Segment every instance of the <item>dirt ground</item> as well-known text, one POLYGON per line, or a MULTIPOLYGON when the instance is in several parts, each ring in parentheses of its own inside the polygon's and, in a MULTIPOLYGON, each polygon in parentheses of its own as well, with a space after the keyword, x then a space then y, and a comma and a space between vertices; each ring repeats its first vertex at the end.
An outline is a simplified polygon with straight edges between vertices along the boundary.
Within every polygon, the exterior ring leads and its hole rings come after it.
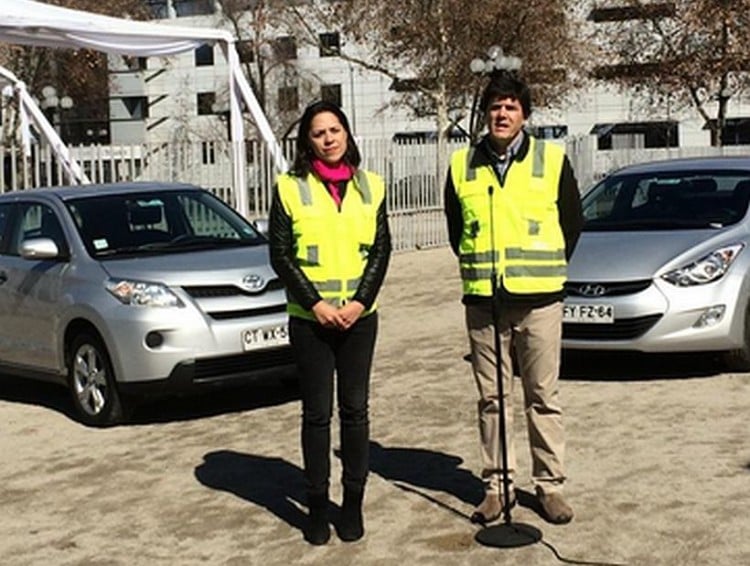
MULTIPOLYGON (((365 505, 366 537, 357 543, 341 543, 334 534, 328 546, 310 547, 300 535, 305 513, 299 447, 299 402, 293 389, 270 384, 198 398, 156 403, 140 408, 133 424, 102 430, 83 427, 71 418, 67 393, 56 387, 0 376, 0 563, 4 565, 264 565, 268 564, 391 565, 576 564, 599 565, 750 565, 750 444, 746 419, 750 412, 750 374, 729 374, 712 356, 565 356, 561 387, 568 441, 566 493, 577 514, 573 522, 562 527, 544 522, 532 500, 525 432, 521 415, 516 419, 521 496, 511 520, 541 529, 543 541, 520 548, 487 548, 474 540, 478 529, 467 520, 481 494, 477 471, 476 397, 468 363, 462 359, 467 350, 457 271, 451 252, 446 248, 395 254, 380 300, 381 328, 371 391, 371 471, 365 505)), ((340 461, 334 456, 332 498, 340 502, 340 461)))

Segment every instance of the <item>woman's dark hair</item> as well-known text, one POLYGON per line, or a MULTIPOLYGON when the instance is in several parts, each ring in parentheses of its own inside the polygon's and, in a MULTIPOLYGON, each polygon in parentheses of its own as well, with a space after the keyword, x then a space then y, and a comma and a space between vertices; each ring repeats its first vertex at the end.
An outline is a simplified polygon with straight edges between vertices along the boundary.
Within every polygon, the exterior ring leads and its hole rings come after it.
POLYGON ((336 116, 347 133, 347 148, 341 160, 352 167, 358 167, 361 161, 361 156, 353 136, 347 117, 339 106, 331 102, 325 101, 317 101, 307 106, 299 122, 296 144, 296 155, 290 172, 296 176, 305 177, 311 170, 310 161, 315 155, 309 139, 309 134, 313 117, 322 112, 330 112, 336 116))
POLYGON ((519 101, 523 110, 524 118, 528 118, 531 113, 531 95, 528 86, 520 79, 511 73, 505 71, 496 73, 490 77, 490 81, 484 89, 480 102, 479 108, 482 114, 486 114, 487 109, 493 101, 499 98, 511 98, 519 101))

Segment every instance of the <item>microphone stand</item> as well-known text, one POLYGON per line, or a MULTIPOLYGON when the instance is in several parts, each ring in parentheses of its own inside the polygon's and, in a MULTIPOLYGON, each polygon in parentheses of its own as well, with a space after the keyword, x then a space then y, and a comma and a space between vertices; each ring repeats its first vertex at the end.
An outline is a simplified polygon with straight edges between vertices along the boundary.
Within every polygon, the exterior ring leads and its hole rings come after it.
POLYGON ((490 279, 492 292, 491 296, 492 304, 492 313, 499 416, 499 432, 502 461, 503 513, 503 523, 486 527, 476 533, 475 540, 486 546, 505 548, 511 548, 529 545, 538 542, 542 539, 542 532, 535 527, 524 523, 513 523, 511 519, 510 484, 508 465, 504 395, 500 332, 500 314, 498 290, 497 259, 499 252, 496 248, 494 220, 495 213, 493 199, 494 187, 490 184, 488 191, 490 210, 490 230, 492 266, 490 279))

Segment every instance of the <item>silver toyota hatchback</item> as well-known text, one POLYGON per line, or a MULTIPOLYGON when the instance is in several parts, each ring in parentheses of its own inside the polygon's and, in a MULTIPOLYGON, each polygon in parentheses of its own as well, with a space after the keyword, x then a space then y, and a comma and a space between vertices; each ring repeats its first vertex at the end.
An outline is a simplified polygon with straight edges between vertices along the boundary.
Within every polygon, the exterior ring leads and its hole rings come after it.
POLYGON ((130 183, 28 190, 0 195, 0 371, 66 383, 81 421, 96 427, 123 421, 132 401, 139 397, 187 392, 265 377, 294 378, 294 363, 288 341, 285 290, 270 266, 266 239, 248 222, 209 191, 187 184, 130 183))
POLYGON ((723 157, 680 159, 628 166, 612 173, 591 189, 583 198, 585 227, 569 265, 567 291, 564 309, 563 346, 568 349, 603 350, 628 350, 644 352, 722 352, 732 368, 746 370, 750 368, 750 221, 748 214, 750 198, 750 158, 723 157))

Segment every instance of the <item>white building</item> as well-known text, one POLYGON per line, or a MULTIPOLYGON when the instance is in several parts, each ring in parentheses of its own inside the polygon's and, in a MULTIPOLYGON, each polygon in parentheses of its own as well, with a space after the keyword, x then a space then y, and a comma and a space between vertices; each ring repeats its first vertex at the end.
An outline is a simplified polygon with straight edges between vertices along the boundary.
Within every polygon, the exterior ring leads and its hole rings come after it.
MULTIPOLYGON (((111 58, 112 76, 110 110, 112 144, 163 143, 176 141, 226 139, 226 73, 224 56, 219 49, 206 46, 193 53, 174 57, 124 61, 120 58, 111 58)), ((316 46, 304 45, 281 32, 276 39, 286 52, 293 72, 270 74, 268 113, 273 121, 273 112, 296 117, 308 102, 323 97, 337 101, 349 117, 355 132, 359 137, 388 138, 398 134, 419 136, 435 131, 434 120, 411 118, 406 110, 390 107, 389 103, 395 95, 391 79, 324 53, 316 46)), ((639 102, 626 94, 602 87, 588 89, 570 97, 566 107, 554 109, 536 108, 529 123, 541 136, 562 138, 596 135, 599 149, 614 149, 626 147, 710 146, 710 134, 694 111, 689 109, 659 117, 649 116, 639 102)), ((213 0, 144 0, 153 8, 155 16, 178 24, 215 27, 223 25, 213 0)), ((750 129, 742 116, 750 116, 748 100, 732 98, 728 110, 728 127, 736 130, 735 143, 749 143, 750 129)), ((322 29, 318 31, 321 40, 332 48, 351 52, 362 47, 340 44, 337 30, 322 29)), ((292 125, 293 120, 287 117, 286 124, 292 125)))

